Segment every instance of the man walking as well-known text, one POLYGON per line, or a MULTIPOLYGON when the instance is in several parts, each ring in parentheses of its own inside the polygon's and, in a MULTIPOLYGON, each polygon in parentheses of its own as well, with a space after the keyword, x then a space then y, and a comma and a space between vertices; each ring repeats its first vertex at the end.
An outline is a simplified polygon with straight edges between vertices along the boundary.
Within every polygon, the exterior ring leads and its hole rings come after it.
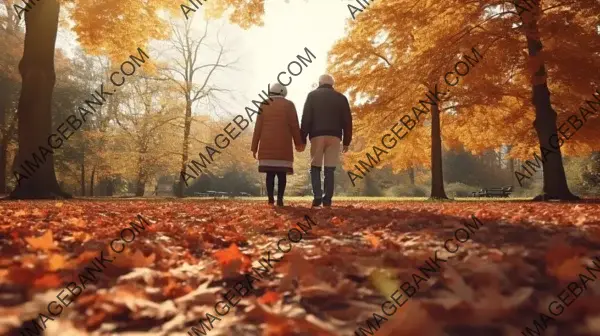
POLYGON ((352 118, 348 99, 333 88, 334 80, 330 75, 322 75, 319 79, 319 87, 308 94, 304 107, 301 124, 301 133, 303 142, 306 143, 306 137, 309 136, 311 144, 311 180, 314 198, 312 206, 331 206, 334 189, 334 170, 339 163, 341 142, 343 143, 343 153, 347 152, 352 138, 352 118), (324 165, 324 196, 321 187, 321 170, 324 165))

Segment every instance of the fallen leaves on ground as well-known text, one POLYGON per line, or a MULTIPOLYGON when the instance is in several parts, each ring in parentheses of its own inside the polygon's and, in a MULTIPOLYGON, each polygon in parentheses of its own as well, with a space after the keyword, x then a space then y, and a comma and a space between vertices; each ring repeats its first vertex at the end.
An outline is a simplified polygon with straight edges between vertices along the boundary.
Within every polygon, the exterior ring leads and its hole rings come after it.
MULTIPOLYGON (((211 201, 75 201, 55 202, 0 202, 0 334, 17 335, 42 313, 47 314, 47 306, 70 281, 81 285, 79 275, 87 272, 95 275, 59 318, 45 321, 45 334, 185 335, 209 314, 215 315, 215 304, 225 310, 224 295, 237 305, 211 323, 206 334, 279 336, 298 335, 352 335, 360 326, 369 331, 366 321, 369 317, 377 336, 416 335, 519 335, 525 327, 533 327, 532 319, 547 313, 548 304, 589 266, 600 256, 600 206, 595 204, 480 202, 339 202, 329 209, 309 209, 308 204, 296 203, 284 208, 275 208, 259 202, 211 201), (406 297, 404 281, 414 286, 437 249, 446 261, 419 284, 418 290, 391 314, 392 294, 401 303, 406 297), (455 231, 470 222, 472 213, 483 223, 452 255, 443 249, 449 239, 456 245, 455 231), (307 214, 318 224, 307 233, 300 229, 301 241, 281 246, 290 252, 275 252, 281 239, 288 238, 288 231, 304 221, 307 214), (122 252, 114 251, 110 242, 121 237, 122 229, 129 229, 123 236, 136 238, 123 246, 122 252), (254 290, 241 295, 234 286, 252 274, 254 290), (131 230, 139 214, 152 223, 143 230, 131 230), (100 266, 101 252, 107 260, 100 266), (387 301, 386 312, 381 307, 387 301), (88 271, 97 267, 102 271, 88 271)), ((588 282, 588 289, 549 327, 557 335, 594 335, 600 333, 600 281, 588 282)))

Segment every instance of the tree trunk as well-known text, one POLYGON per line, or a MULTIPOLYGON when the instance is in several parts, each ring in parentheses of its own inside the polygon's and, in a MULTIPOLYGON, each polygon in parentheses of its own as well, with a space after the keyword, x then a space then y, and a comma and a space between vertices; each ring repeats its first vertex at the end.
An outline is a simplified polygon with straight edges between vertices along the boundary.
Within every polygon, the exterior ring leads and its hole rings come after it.
MULTIPOLYGON (((507 160, 507 170, 509 174, 508 177, 507 183, 510 184, 511 184, 512 179, 514 178, 514 174, 515 160, 513 157, 509 157, 507 160)), ((509 156, 513 148, 512 144, 507 146, 506 156, 509 156)))
POLYGON ((145 193, 145 182, 141 181, 143 180, 138 179, 136 186, 136 190, 135 195, 137 197, 143 197, 145 193))
POLYGON ((0 148, 0 194, 2 194, 6 193, 7 186, 6 181, 6 174, 7 170, 6 167, 7 163, 7 159, 6 155, 7 153, 7 149, 2 142, 2 146, 0 148))
POLYGON ((408 170, 408 175, 411 185, 415 186, 415 176, 414 167, 410 167, 408 170))
POLYGON ((96 167, 94 166, 91 173, 90 182, 90 196, 94 197, 94 181, 95 177, 96 167))
POLYGON ((85 164, 83 159, 81 165, 81 176, 80 180, 81 194, 82 197, 85 196, 85 189, 86 191, 85 184, 86 183, 85 176, 85 164))
POLYGON ((113 196, 114 192, 114 181, 112 178, 108 180, 106 191, 106 196, 111 197, 113 196))
POLYGON ((502 148, 500 148, 497 153, 497 168, 501 169, 502 167, 502 148))
MULTIPOLYGON (((55 41, 57 32, 59 8, 58 0, 45 0, 36 3, 35 8, 25 13, 26 32, 25 36, 23 57, 18 67, 22 78, 22 87, 18 107, 18 136, 19 148, 13 166, 16 172, 23 176, 18 180, 18 184, 11 194, 10 198, 21 199, 42 199, 68 197, 72 196, 62 191, 58 184, 54 168, 53 154, 47 154, 45 159, 35 170, 28 172, 21 166, 26 160, 33 161, 33 154, 41 157, 39 146, 47 145, 48 137, 52 132, 51 106, 53 89, 56 80, 54 66, 55 41)), ((14 173, 16 179, 18 174, 14 173)))
POLYGON ((13 138, 17 121, 15 116, 11 121, 9 126, 0 143, 0 193, 7 193, 8 191, 6 182, 6 178, 8 153, 8 145, 12 138, 13 138))
POLYGON ((547 155, 543 163, 543 194, 535 197, 534 200, 548 200, 552 199, 565 200, 575 200, 580 198, 570 192, 567 183, 560 148, 556 149, 550 145, 550 139, 553 134, 557 134, 557 126, 556 128, 557 114, 553 109, 550 100, 550 93, 547 84, 547 75, 544 62, 540 55, 543 48, 537 23, 541 13, 539 3, 535 2, 530 2, 523 4, 521 0, 515 3, 528 9, 523 11, 516 7, 517 12, 521 11, 520 16, 522 20, 531 64, 535 64, 532 75, 532 101, 535 108, 536 116, 533 125, 536 131, 540 147, 540 153, 542 153, 542 147, 551 150, 557 153, 547 155))
MULTIPOLYGON (((4 85, 4 83, 0 82, 0 132, 3 136, 0 142, 0 194, 5 194, 7 186, 6 184, 7 152, 7 148, 8 140, 11 134, 6 129, 6 123, 7 111, 10 99, 10 94, 8 89, 4 85)), ((8 83, 5 84, 8 86, 8 83)))
POLYGON ((136 187, 135 196, 138 197, 143 197, 145 192, 145 175, 143 169, 143 160, 141 156, 142 155, 140 152, 140 156, 138 162, 138 174, 136 183, 136 187))
MULTIPOLYGON (((183 150, 182 159, 181 172, 186 171, 186 162, 188 161, 189 143, 189 139, 191 127, 192 115, 192 103, 190 97, 186 97, 186 109, 184 123, 184 127, 183 150)), ((177 192, 177 196, 181 198, 185 197, 185 188, 186 186, 184 180, 180 178, 179 182, 179 186, 177 192)))
POLYGON ((440 117, 439 106, 434 104, 431 108, 432 123, 431 126, 431 169, 432 175, 431 194, 430 199, 448 199, 445 193, 443 182, 442 155, 441 136, 440 117))

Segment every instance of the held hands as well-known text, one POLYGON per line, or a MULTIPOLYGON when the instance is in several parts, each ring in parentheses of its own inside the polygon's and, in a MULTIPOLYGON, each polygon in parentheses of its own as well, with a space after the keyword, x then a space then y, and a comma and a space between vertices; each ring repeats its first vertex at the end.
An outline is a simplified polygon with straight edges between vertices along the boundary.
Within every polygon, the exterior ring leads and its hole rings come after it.
POLYGON ((305 150, 306 146, 306 144, 302 144, 300 145, 296 145, 295 148, 297 152, 303 152, 305 150))

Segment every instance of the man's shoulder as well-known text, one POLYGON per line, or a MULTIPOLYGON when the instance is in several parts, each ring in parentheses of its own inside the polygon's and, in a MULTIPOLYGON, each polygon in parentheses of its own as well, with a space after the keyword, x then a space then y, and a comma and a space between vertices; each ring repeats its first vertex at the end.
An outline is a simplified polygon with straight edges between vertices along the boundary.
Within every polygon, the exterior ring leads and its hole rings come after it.
POLYGON ((345 97, 342 93, 338 91, 333 88, 317 88, 309 93, 309 95, 314 94, 330 95, 345 97))
POLYGON ((340 99, 342 101, 348 101, 347 97, 342 93, 334 89, 332 89, 332 95, 334 95, 340 99))

